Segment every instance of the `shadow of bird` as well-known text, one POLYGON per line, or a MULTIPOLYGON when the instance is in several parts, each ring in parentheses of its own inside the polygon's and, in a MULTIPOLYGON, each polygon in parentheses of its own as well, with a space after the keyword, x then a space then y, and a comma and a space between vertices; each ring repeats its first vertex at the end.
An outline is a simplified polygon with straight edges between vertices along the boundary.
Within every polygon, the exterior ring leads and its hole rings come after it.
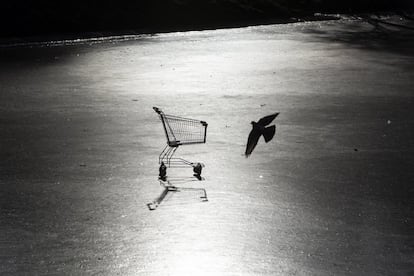
POLYGON ((268 142, 274 137, 276 129, 275 125, 274 125, 267 127, 266 126, 270 124, 279 114, 280 113, 274 113, 274 114, 266 116, 262 118, 257 122, 252 121, 251 123, 253 128, 252 129, 249 135, 246 148, 245 154, 246 158, 250 156, 256 146, 258 142, 260 137, 263 135, 264 138, 266 143, 268 142))

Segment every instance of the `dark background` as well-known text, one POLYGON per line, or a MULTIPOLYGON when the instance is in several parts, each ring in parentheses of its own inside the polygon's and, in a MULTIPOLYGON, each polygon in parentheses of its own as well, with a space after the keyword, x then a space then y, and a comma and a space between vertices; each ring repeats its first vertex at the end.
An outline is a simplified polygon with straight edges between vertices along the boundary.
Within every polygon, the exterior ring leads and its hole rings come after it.
POLYGON ((147 33, 165 31, 199 29, 238 26, 260 23, 274 23, 295 21, 299 18, 304 19, 310 19, 315 12, 332 13, 399 12, 410 10, 413 6, 412 1, 408 0, 262 0, 255 1, 243 0, 131 0, 118 1, 114 0, 66 1, 17 0, 1 4, 0 29, 1 38, 11 38, 44 35, 50 35, 87 34, 92 32, 137 33, 147 33))

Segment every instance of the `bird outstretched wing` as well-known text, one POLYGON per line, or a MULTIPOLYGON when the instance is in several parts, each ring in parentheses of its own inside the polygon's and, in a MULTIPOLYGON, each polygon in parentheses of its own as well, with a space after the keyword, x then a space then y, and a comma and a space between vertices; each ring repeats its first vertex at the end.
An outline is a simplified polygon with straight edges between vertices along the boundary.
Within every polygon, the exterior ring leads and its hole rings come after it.
POLYGON ((271 125, 273 126, 266 127, 263 132, 263 135, 266 143, 267 143, 274 137, 276 129, 275 125, 271 125))
POLYGON ((251 156, 250 155, 253 151, 256 146, 261 135, 261 132, 253 128, 249 135, 246 148, 245 155, 247 157, 251 156))
POLYGON ((279 112, 275 113, 271 115, 266 116, 260 119, 257 123, 258 124, 262 126, 266 126, 272 122, 279 114, 279 112))

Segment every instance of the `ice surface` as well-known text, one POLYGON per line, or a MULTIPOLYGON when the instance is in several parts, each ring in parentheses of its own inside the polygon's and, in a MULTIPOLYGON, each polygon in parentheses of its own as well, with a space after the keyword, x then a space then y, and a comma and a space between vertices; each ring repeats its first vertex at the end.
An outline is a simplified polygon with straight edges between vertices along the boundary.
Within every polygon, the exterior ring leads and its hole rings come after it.
MULTIPOLYGON (((111 40, 96 44, 61 45, 56 47, 1 48, 0 99, 0 274, 55 275, 336 275, 392 275, 413 273, 413 119, 413 39, 410 31, 378 30, 361 20, 345 20, 334 22, 317 22, 198 32, 164 34, 125 41, 111 40), (152 106, 162 107, 165 112, 208 121, 207 144, 182 147, 176 152, 187 159, 206 163, 203 173, 206 180, 187 185, 206 188, 210 201, 202 202, 196 192, 169 193, 156 211, 149 211, 146 205, 163 191, 158 182, 158 155, 166 143, 162 127, 152 106), (249 159, 243 156, 251 121, 275 112, 281 112, 274 122, 277 127, 275 138, 266 145, 262 139, 249 159)), ((191 170, 169 171, 172 175, 192 175, 191 170)))

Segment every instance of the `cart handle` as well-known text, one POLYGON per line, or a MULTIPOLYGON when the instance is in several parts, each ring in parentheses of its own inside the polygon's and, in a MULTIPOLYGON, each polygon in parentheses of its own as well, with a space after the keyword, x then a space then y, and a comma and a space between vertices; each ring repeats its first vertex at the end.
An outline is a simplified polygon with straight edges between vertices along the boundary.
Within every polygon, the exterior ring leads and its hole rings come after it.
POLYGON ((153 107, 154 111, 158 113, 159 114, 161 114, 162 111, 158 108, 157 107, 153 107))

